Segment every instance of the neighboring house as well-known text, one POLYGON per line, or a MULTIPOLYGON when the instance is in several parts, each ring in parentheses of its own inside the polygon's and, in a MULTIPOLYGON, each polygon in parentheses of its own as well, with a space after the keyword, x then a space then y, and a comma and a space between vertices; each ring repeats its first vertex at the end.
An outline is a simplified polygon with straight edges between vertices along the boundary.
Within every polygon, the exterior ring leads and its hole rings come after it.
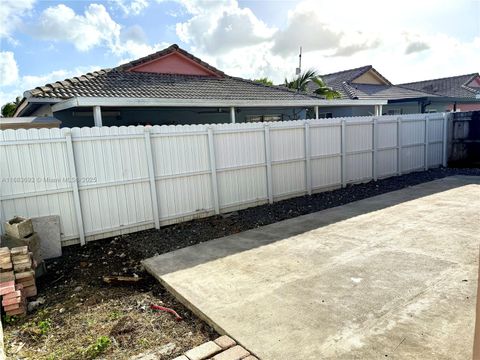
POLYGON ((438 96, 459 99, 458 101, 448 104, 448 111, 473 111, 480 110, 480 78, 479 73, 469 74, 456 76, 401 84, 400 86, 433 94, 438 96), (462 99, 469 99, 474 102, 462 102, 462 99))
POLYGON ((280 87, 268 86, 228 75, 197 58, 175 44, 163 50, 112 69, 101 70, 39 87, 25 92, 15 116, 53 115, 62 122, 62 127, 85 126, 100 126, 148 124, 184 124, 286 120, 304 118, 307 111, 319 112, 319 107, 352 106, 380 106, 387 103, 382 100, 353 101, 348 99, 342 100, 326 100, 317 96, 301 93, 280 87))
MULTIPOLYGON (((321 76, 326 85, 340 93, 341 99, 360 100, 385 100, 389 103, 383 106, 381 113, 388 115, 433 112, 440 112, 452 110, 455 103, 459 103, 480 104, 480 100, 475 99, 475 96, 465 97, 466 93, 452 92, 448 96, 440 93, 428 92, 420 87, 417 88, 408 84, 394 85, 370 65, 334 73, 322 75, 321 76)), ((355 116, 360 116, 376 114, 374 107, 366 107, 347 106, 343 107, 329 108, 323 107, 320 112, 320 117, 355 116)), ((307 93, 312 94, 317 87, 314 83, 310 83, 307 93)))
POLYGON ((35 116, 31 117, 20 117, 0 118, 0 130, 12 129, 16 129, 43 128, 56 128, 60 127, 61 122, 53 117, 40 117, 35 116))

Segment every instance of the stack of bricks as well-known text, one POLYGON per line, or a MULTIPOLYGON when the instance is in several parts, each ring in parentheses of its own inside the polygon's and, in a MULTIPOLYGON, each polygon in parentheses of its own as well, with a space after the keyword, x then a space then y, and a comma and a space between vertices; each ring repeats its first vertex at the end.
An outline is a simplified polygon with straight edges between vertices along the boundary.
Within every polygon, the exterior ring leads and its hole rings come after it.
POLYGON ((237 344, 233 339, 226 335, 224 335, 213 341, 209 341, 192 349, 177 357, 173 360, 258 360, 258 358, 253 355, 243 347, 237 344))
POLYGON ((35 270, 36 264, 32 253, 28 251, 28 247, 26 246, 11 248, 11 255, 16 284, 22 284, 26 297, 31 297, 37 295, 37 290, 35 280, 35 270))
POLYGON ((35 274, 34 269, 35 263, 31 252, 29 252, 27 246, 20 247, 12 248, 11 250, 6 247, 0 249, 0 294, 2 297, 2 306, 7 315, 11 316, 16 315, 22 315, 26 314, 26 298, 38 295, 35 280, 35 274))

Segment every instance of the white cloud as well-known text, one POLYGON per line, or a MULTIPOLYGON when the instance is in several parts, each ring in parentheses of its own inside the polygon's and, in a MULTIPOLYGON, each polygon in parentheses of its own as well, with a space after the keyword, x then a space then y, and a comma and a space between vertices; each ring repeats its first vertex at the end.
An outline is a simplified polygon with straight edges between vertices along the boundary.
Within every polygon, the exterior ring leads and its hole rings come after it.
POLYGON ((43 86, 48 83, 59 81, 88 73, 100 69, 100 66, 82 66, 81 67, 77 67, 68 70, 62 69, 55 70, 45 74, 39 75, 26 75, 19 77, 18 76, 16 81, 8 86, 8 84, 1 84, 0 91, 0 106, 1 106, 8 102, 14 101, 17 96, 23 97, 23 93, 28 90, 34 89, 36 87, 43 86))
POLYGON ((198 51, 206 52, 214 54, 221 54, 229 51, 247 46, 252 46, 269 40, 275 31, 275 29, 269 27, 255 16, 253 12, 248 8, 240 8, 236 1, 219 2, 211 1, 207 1, 179 0, 190 14, 193 14, 192 18, 185 22, 176 24, 176 32, 180 40, 190 45, 198 51))
POLYGON ((105 45, 112 49, 118 44, 121 26, 112 19, 103 5, 93 4, 88 5, 83 15, 79 15, 71 8, 62 4, 45 9, 40 16, 38 23, 33 26, 32 31, 32 35, 38 38, 46 40, 63 41, 71 42, 79 51, 86 51, 98 45, 105 45))
POLYGON ((13 43, 18 43, 11 36, 16 29, 22 25, 22 17, 30 12, 34 6, 35 0, 2 0, 0 6, 0 38, 5 38, 13 43))
POLYGON ((143 10, 149 6, 149 4, 148 0, 113 0, 116 6, 120 8, 125 15, 139 15, 143 10))
POLYGON ((0 52, 0 86, 13 85, 18 79, 18 67, 16 61, 14 57, 14 53, 9 51, 0 52))

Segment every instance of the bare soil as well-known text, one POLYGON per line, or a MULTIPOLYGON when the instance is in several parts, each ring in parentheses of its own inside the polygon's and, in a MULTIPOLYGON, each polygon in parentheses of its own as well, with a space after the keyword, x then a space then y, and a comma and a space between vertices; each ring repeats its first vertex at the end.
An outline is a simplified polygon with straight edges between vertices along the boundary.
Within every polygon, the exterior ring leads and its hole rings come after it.
POLYGON ((211 328, 186 309, 142 268, 140 261, 151 256, 301 215, 310 213, 451 175, 460 174, 480 176, 480 168, 466 169, 435 169, 353 186, 328 192, 294 198, 272 204, 263 205, 224 215, 195 220, 165 227, 92 242, 83 247, 71 246, 63 249, 63 256, 47 262, 48 273, 38 280, 38 298, 43 298, 46 302, 36 310, 24 318, 3 319, 6 351, 8 359, 92 359, 98 357, 106 359, 124 359, 154 351, 159 359, 172 359, 189 349, 218 336, 211 328), (127 285, 112 285, 104 283, 102 278, 107 275, 139 275, 143 281, 127 285), (174 309, 184 319, 178 322, 172 314, 150 310, 151 303, 174 309))

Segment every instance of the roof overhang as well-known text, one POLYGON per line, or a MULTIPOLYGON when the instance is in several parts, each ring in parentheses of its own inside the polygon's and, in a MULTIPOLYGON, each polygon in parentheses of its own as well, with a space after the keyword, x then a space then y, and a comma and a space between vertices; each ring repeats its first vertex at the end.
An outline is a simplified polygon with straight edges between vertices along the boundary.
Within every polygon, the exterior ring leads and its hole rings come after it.
POLYGON ((431 101, 442 102, 455 103, 453 102, 462 103, 479 103, 480 99, 471 98, 453 97, 432 96, 430 97, 424 97, 410 98, 396 99, 388 100, 388 103, 412 102, 431 101))
POLYGON ((14 114, 15 117, 20 117, 24 114, 34 110, 40 106, 42 105, 49 104, 54 104, 59 103, 63 101, 62 99, 42 98, 36 98, 32 97, 26 98, 24 97, 16 110, 14 114))
POLYGON ((98 97, 77 97, 71 99, 65 100, 52 106, 52 111, 55 112, 71 108, 99 106, 108 107, 311 107, 315 106, 328 107, 355 106, 363 106, 386 105, 388 100, 345 100, 335 99, 331 100, 321 99, 277 100, 221 100, 189 99, 144 98, 120 98, 98 97))

